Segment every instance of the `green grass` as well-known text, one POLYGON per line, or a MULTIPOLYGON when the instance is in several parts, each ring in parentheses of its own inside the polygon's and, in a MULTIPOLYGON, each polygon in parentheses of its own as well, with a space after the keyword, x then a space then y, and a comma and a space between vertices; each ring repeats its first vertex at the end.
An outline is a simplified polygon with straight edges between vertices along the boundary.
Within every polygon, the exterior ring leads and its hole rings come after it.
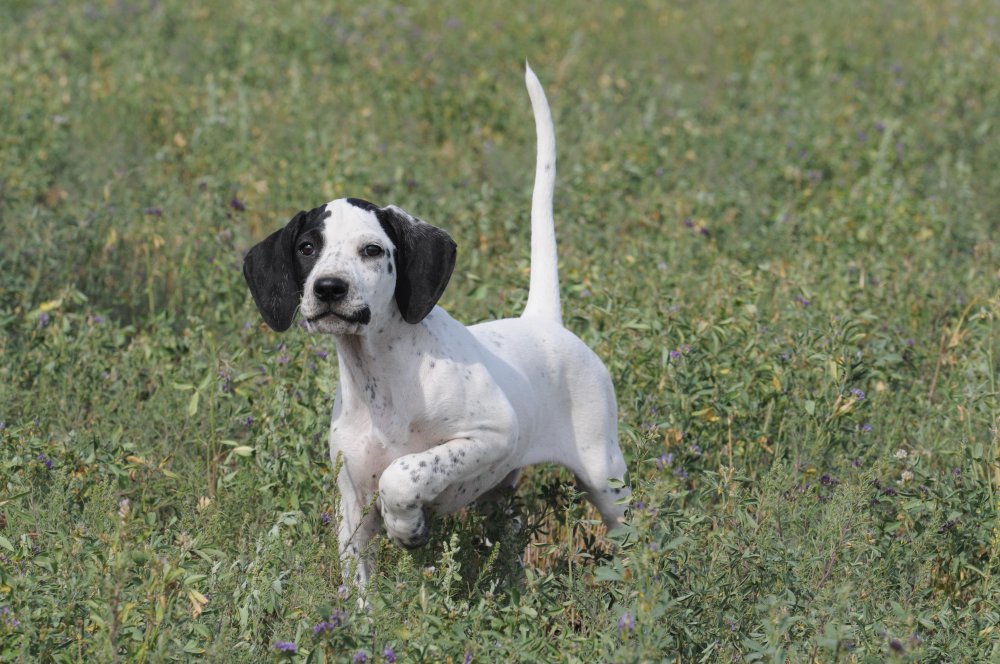
POLYGON ((0 422, 0 661, 349 661, 359 651, 380 662, 388 645, 401 662, 477 661, 986 661, 1000 657, 998 455, 1000 135, 1000 8, 989 2, 747 2, 519 3, 354 3, 332 12, 327 2, 17 2, 0 5, 0 422), (519 314, 526 296, 534 133, 522 70, 525 57, 539 74, 554 109, 560 155, 557 213, 565 319, 606 362, 614 376, 634 498, 627 527, 609 547, 565 471, 530 470, 511 505, 526 525, 517 532, 499 514, 474 510, 434 522, 432 545, 412 554, 383 544, 368 613, 341 590, 334 530, 325 522, 338 500, 324 442, 336 370, 332 342, 297 329, 280 336, 263 327, 239 271, 244 251, 299 210, 345 195, 398 204, 450 232, 460 244, 458 266, 442 304, 461 321, 519 314), (279 654, 277 642, 295 642, 297 655, 279 654))

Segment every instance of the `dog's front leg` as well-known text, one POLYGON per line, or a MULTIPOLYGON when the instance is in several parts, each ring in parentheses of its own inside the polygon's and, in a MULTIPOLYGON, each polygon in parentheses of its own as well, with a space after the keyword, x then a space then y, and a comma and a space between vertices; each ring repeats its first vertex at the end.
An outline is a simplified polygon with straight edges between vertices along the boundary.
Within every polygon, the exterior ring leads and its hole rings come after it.
POLYGON ((427 543, 429 534, 423 506, 433 503, 444 491, 451 489, 461 494, 461 504, 467 504, 492 487, 509 469, 498 475, 497 466, 506 460, 514 451, 515 439, 509 431, 501 432, 493 431, 474 438, 455 439, 436 446, 429 450, 400 457, 386 468, 379 481, 379 494, 382 516, 389 539, 406 548, 417 548, 427 543))
POLYGON ((338 544, 342 574, 345 584, 353 585, 361 591, 365 588, 374 570, 374 553, 370 542, 379 530, 379 512, 374 506, 374 489, 366 490, 353 481, 346 463, 341 466, 338 476, 338 485, 340 496, 337 518, 338 522, 338 544))

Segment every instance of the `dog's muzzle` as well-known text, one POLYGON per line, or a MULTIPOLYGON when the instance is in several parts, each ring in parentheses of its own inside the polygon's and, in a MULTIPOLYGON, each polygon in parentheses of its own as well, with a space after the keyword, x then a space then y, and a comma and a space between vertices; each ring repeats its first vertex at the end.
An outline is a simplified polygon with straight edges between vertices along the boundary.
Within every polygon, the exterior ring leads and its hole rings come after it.
POLYGON ((308 322, 313 323, 317 322, 324 318, 331 316, 352 324, 368 324, 371 319, 371 309, 367 306, 363 306, 354 311, 341 313, 333 308, 345 300, 350 290, 349 282, 339 277, 324 277, 316 280, 313 286, 313 293, 318 301, 326 305, 323 310, 308 318, 308 322))

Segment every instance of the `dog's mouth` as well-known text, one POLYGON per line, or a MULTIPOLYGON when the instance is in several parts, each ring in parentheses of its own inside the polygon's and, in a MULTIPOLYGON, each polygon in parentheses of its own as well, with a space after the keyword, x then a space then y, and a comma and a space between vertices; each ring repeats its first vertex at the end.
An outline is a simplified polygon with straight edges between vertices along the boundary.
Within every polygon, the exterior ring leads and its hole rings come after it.
POLYGON ((313 324, 328 318, 334 317, 348 323, 365 325, 369 323, 371 319, 371 312, 368 306, 364 306, 353 312, 343 314, 330 310, 325 311, 317 315, 307 319, 308 323, 313 324))

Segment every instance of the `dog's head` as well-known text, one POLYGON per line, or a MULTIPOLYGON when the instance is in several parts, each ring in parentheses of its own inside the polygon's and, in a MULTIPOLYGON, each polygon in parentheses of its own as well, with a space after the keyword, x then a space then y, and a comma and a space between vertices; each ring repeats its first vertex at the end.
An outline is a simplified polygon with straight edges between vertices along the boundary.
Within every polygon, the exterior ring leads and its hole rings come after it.
POLYGON ((416 218, 396 206, 379 207, 361 199, 338 199, 307 212, 299 212, 286 225, 250 249, 244 260, 244 274, 254 300, 266 323, 278 332, 288 329, 299 306, 311 329, 334 334, 358 334, 369 324, 387 316, 394 305, 407 323, 418 323, 432 310, 448 283, 455 264, 456 244, 446 232, 416 218))

